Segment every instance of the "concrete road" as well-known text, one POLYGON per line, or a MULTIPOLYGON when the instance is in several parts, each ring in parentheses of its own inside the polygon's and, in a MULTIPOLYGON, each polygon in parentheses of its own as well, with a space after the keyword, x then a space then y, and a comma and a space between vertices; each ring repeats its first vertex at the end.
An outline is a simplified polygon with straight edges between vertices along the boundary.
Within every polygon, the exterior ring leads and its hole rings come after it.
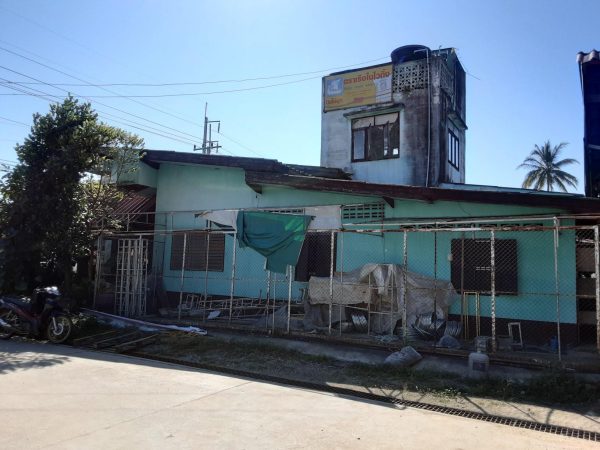
POLYGON ((0 449, 56 448, 65 449, 116 449, 285 448, 387 448, 402 449, 498 448, 525 449, 548 448, 599 448, 590 442, 424 411, 397 407, 202 371, 127 357, 36 343, 0 340, 0 449))

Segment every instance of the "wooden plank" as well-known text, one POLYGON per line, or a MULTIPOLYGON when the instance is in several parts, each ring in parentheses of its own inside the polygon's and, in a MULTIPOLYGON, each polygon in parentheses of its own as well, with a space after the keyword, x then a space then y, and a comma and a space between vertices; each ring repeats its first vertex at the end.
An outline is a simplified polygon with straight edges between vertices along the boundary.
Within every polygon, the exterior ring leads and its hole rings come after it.
POLYGON ((154 334, 149 336, 144 337, 130 341, 115 345, 115 350, 118 352, 122 352, 128 350, 132 348, 138 348, 144 345, 147 345, 153 342, 158 338, 159 334, 154 334))
POLYGON ((132 332, 124 334, 119 335, 114 337, 99 341, 93 343, 92 346, 94 348, 104 348, 113 345, 112 342, 116 341, 118 343, 119 340, 124 338, 129 337, 136 335, 138 335, 139 331, 134 331, 136 332, 132 332))
POLYGON ((109 331, 103 332, 91 335, 90 335, 75 339, 72 341, 74 346, 82 345, 80 344, 83 342, 90 341, 96 339, 100 337, 106 337, 110 335, 113 335, 118 334, 122 332, 122 330, 111 330, 109 331))

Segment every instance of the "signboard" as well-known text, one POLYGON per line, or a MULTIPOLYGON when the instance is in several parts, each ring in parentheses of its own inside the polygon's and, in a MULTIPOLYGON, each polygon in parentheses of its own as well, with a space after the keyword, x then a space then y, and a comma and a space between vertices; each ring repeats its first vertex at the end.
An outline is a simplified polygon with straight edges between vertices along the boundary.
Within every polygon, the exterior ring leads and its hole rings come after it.
POLYGON ((361 106, 380 103, 391 102, 392 98, 392 76, 393 64, 383 65, 330 76, 324 78, 324 111, 361 106))

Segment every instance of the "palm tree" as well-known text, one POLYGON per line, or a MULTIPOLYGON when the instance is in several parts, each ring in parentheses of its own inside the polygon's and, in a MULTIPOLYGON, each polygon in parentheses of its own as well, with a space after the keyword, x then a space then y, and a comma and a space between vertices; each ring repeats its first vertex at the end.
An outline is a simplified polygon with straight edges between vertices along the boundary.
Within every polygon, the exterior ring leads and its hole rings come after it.
POLYGON ((555 146, 551 145, 550 141, 546 141, 541 147, 536 145, 527 158, 516 168, 525 168, 529 170, 522 184, 522 188, 532 188, 537 190, 541 190, 545 187, 546 191, 553 191, 556 185, 562 192, 567 192, 566 185, 576 188, 578 183, 577 178, 569 173, 562 170, 564 166, 576 163, 578 164, 577 160, 570 158, 559 160, 559 155, 567 143, 561 143, 555 146))

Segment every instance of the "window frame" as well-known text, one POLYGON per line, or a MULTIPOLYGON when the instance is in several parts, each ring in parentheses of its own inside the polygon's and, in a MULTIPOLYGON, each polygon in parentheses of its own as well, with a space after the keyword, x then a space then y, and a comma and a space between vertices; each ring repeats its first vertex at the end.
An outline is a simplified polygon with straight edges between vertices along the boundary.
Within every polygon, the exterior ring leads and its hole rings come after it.
POLYGON ((460 170, 460 141, 457 135, 450 129, 448 129, 447 148, 448 158, 448 163, 453 167, 458 170, 460 170))
POLYGON ((351 140, 351 162, 355 162, 378 161, 390 159, 398 159, 400 156, 400 112, 397 111, 383 113, 351 118, 350 122, 351 140), (381 150, 383 155, 381 158, 371 158, 370 155, 374 152, 370 150, 371 140, 371 128, 381 127, 383 131, 383 146, 381 150), (358 159, 355 155, 355 133, 360 132, 364 134, 363 153, 363 157, 358 159), (386 123, 382 125, 376 125, 376 117, 388 114, 396 114, 396 120, 390 123, 386 123), (354 128, 354 122, 365 119, 372 119, 373 125, 358 128, 354 128), (392 139, 393 133, 389 132, 393 129, 394 125, 397 125, 397 152, 395 155, 392 146, 392 139))

